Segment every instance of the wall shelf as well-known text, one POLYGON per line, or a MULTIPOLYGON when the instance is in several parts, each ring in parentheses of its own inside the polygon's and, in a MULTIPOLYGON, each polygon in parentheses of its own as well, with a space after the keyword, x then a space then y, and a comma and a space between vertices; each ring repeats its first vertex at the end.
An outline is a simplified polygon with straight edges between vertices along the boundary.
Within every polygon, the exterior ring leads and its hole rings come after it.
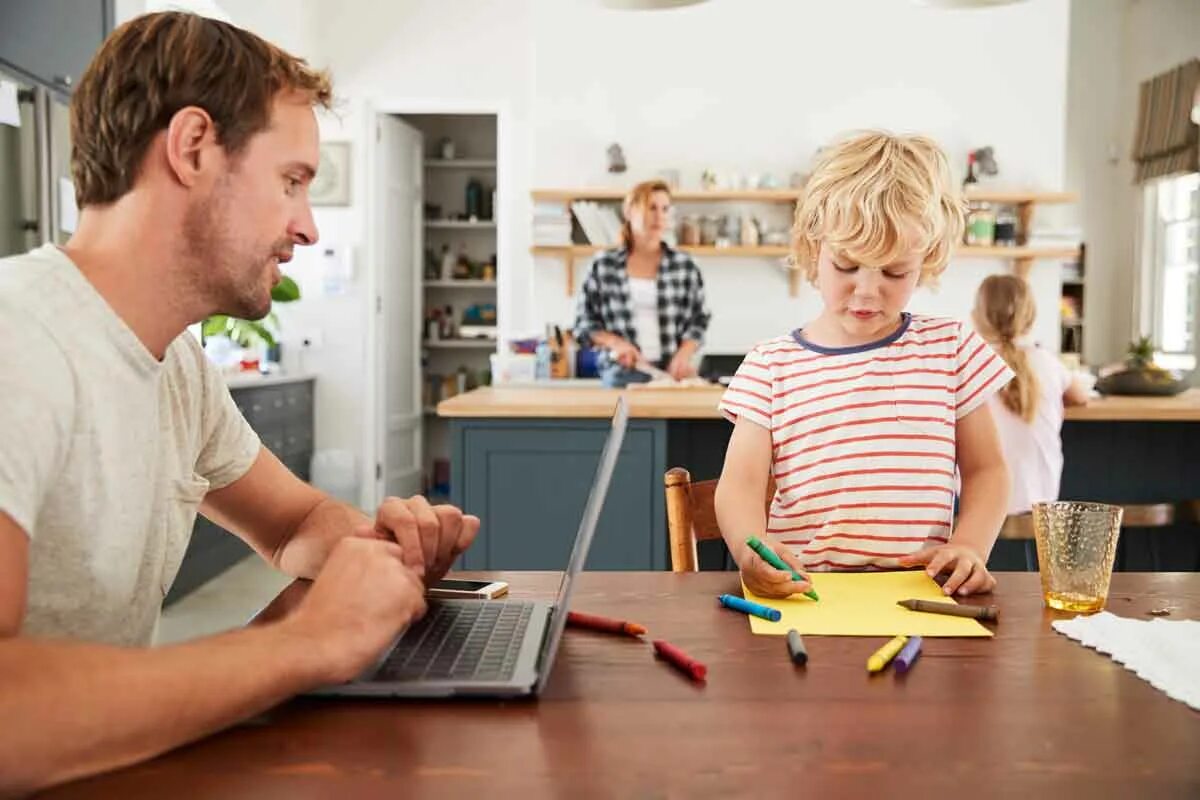
POLYGON ((488 230, 493 229, 497 226, 494 220, 481 220, 477 221, 461 220, 426 220, 424 224, 426 228, 433 229, 473 229, 488 230))
MULTIPOLYGON (((791 203, 801 198, 802 190, 791 188, 781 189, 708 190, 674 190, 670 193, 675 202, 733 202, 737 201, 791 203)), ((623 200, 628 190, 621 188, 566 188, 564 189, 536 189, 532 191, 532 197, 535 202, 560 202, 569 203, 576 200, 606 200, 619 201, 623 200)))
POLYGON ((497 346, 497 341, 493 339, 452 339, 450 340, 431 340, 423 341, 421 346, 424 348, 435 349, 485 349, 494 350, 497 346))
POLYGON ((498 163, 494 160, 482 159, 425 159, 424 164, 425 168, 438 169, 495 169, 498 163))
POLYGON ((1056 259, 1078 257, 1080 248, 1074 246, 1048 247, 1001 246, 980 247, 964 245, 956 249, 952 257, 977 258, 1003 258, 1019 260, 1056 259))
MULTIPOLYGON (((745 202, 793 205, 802 196, 802 190, 794 188, 777 189, 711 190, 676 190, 671 193, 675 203, 715 202, 745 202)), ((614 187, 604 188, 553 188, 532 190, 533 202, 549 203, 554 202, 565 204, 569 214, 571 204, 577 200, 622 201, 628 189, 614 187)), ((573 296, 575 289, 574 263, 578 259, 587 257, 612 245, 573 244, 569 245, 536 245, 531 248, 533 256, 560 258, 566 270, 566 293, 573 296)), ((729 257, 782 259, 788 256, 790 249, 786 246, 747 246, 735 245, 727 247, 703 246, 678 246, 678 250, 700 257, 729 257)), ((800 274, 794 270, 788 270, 790 295, 797 296, 800 286, 800 274)))
POLYGON ((422 285, 426 288, 449 289, 467 288, 482 289, 494 289, 498 286, 496 281, 466 279, 458 280, 453 279, 449 280, 424 280, 422 285))
POLYGON ((1043 204, 1058 204, 1073 203, 1078 201, 1078 195, 1073 192, 1008 191, 1004 190, 969 189, 966 193, 967 201, 989 202, 1004 205, 1043 204))
MULTIPOLYGON (((695 256, 712 257, 773 258, 786 258, 790 252, 790 248, 783 246, 757 246, 753 247, 739 246, 720 247, 710 246, 677 246, 678 250, 695 256)), ((588 257, 601 250, 609 249, 615 245, 574 244, 560 246, 538 245, 531 247, 531 251, 534 256, 556 257, 564 261, 567 271, 566 291, 568 295, 574 295, 574 262, 580 257, 588 257)), ((798 290, 798 282, 794 282, 791 293, 794 297, 798 290)), ((799 276, 795 270, 791 270, 790 275, 799 276)))

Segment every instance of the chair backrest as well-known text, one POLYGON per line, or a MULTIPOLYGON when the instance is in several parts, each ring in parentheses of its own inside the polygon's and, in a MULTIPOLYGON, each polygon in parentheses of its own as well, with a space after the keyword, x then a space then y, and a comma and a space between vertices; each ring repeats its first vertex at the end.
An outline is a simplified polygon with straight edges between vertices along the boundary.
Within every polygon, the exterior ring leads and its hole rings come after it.
MULTIPOLYGON (((1173 526, 1176 518, 1176 508, 1168 503, 1158 503, 1156 504, 1123 504, 1121 528, 1149 528, 1173 526)), ((1007 515, 997 538, 1022 540, 1035 538, 1031 513, 1007 515)))
MULTIPOLYGON (((722 535, 717 520, 715 509, 715 493, 718 483, 716 479, 693 482, 688 471, 680 467, 673 467, 664 474, 664 482, 672 572, 694 572, 698 570, 696 541, 720 539, 722 535)), ((775 493, 774 479, 769 476, 765 506, 768 510, 775 493)))

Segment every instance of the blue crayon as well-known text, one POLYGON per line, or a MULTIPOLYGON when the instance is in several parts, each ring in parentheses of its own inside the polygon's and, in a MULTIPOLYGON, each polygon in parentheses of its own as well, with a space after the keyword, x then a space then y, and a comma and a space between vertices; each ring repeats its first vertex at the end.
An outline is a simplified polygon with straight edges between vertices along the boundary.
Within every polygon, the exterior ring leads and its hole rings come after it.
POLYGON ((729 594, 723 594, 718 597, 718 601, 725 607, 775 622, 779 621, 782 615, 779 610, 729 594))
POLYGON ((919 656, 922 643, 922 638, 919 636, 911 636, 906 644, 895 657, 892 663, 894 671, 901 673, 907 672, 913 665, 916 660, 919 656))

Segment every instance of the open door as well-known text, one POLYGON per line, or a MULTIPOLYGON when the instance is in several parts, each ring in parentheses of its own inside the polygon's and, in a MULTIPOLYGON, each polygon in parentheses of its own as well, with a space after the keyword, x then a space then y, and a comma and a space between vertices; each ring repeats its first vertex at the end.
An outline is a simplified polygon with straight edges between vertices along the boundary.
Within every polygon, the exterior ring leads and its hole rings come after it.
POLYGON ((422 249, 422 133, 393 115, 377 115, 375 193, 378 225, 371 235, 379 237, 378 264, 377 330, 375 360, 377 400, 378 463, 376 467, 376 497, 415 495, 422 490, 422 417, 420 375, 420 328, 422 249))

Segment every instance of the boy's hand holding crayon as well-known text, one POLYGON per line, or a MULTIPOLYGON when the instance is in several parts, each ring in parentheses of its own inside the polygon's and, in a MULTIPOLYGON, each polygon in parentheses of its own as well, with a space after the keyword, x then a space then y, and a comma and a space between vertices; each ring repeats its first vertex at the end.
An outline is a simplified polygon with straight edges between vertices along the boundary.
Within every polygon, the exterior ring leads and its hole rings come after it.
MULTIPOLYGON (((810 580, 795 581, 789 572, 771 566, 749 546, 743 545, 735 556, 737 561, 743 582, 753 593, 762 597, 775 598, 786 598, 794 594, 803 594, 812 590, 810 580)), ((798 573, 805 574, 803 563, 785 546, 764 539, 763 544, 767 547, 798 573)))

